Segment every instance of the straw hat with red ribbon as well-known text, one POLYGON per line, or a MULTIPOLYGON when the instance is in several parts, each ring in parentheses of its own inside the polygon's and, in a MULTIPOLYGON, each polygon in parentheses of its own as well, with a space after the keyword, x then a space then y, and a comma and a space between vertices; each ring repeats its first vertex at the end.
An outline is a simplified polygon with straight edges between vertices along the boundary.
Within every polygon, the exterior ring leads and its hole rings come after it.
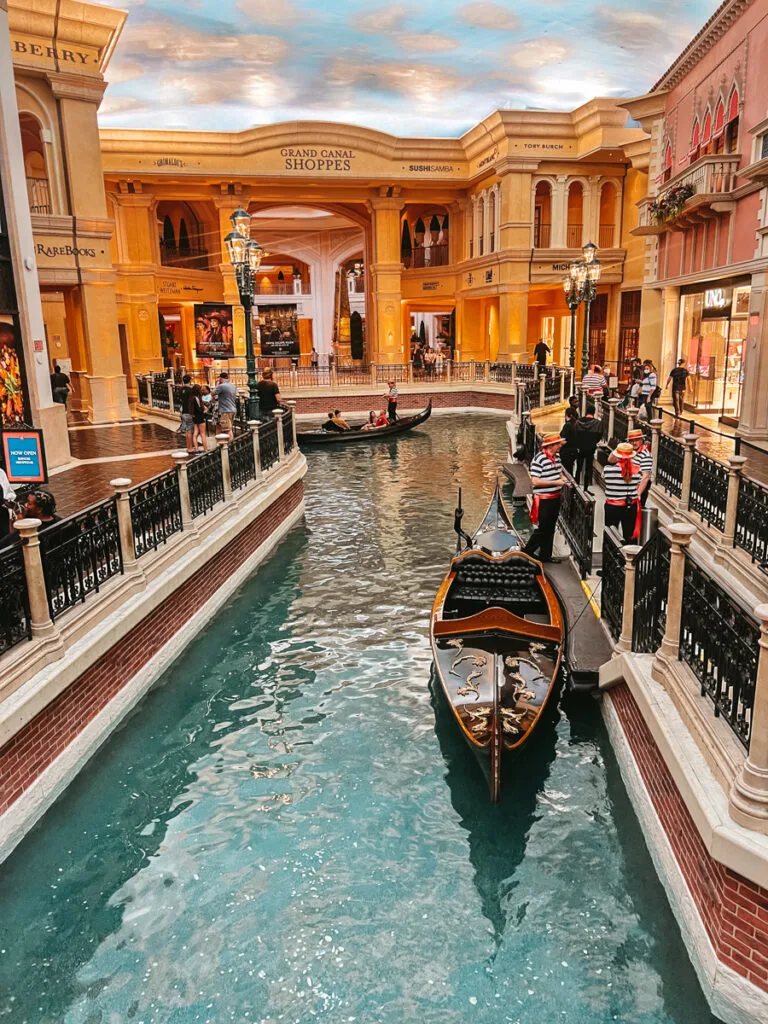
POLYGON ((631 480, 633 473, 633 465, 632 460, 635 455, 635 451, 629 442, 621 442, 614 451, 613 455, 622 463, 621 470, 623 478, 628 481, 631 480))
POLYGON ((627 435, 627 441, 639 440, 643 440, 645 435, 642 429, 634 429, 629 431, 627 435))
POLYGON ((544 435, 541 444, 542 448, 557 444, 562 443, 564 439, 559 433, 551 432, 544 435))

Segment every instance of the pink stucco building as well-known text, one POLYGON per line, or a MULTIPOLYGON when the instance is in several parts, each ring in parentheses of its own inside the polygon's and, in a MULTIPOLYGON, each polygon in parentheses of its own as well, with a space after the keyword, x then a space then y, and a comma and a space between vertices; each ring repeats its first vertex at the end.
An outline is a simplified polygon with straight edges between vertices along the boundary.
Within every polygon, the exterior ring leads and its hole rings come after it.
POLYGON ((723 421, 738 425, 741 435, 752 440, 768 440, 768 341, 766 337, 768 278, 768 0, 726 0, 649 93, 623 104, 650 134, 649 194, 639 202, 639 225, 633 233, 646 238, 644 290, 641 325, 641 353, 657 357, 663 382, 679 357, 685 359, 692 378, 686 404, 691 411, 716 413, 723 421))

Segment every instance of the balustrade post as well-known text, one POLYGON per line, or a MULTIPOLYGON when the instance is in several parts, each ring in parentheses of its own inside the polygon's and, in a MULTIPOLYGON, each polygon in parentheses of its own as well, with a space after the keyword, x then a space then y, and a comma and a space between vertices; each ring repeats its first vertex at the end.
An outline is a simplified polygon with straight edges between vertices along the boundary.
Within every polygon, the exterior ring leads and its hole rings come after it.
POLYGON ((229 434, 216 434, 215 438, 219 445, 221 452, 222 478, 223 484, 224 502, 228 502, 232 500, 233 495, 231 483, 231 474, 229 456, 229 434))
POLYGON ((656 484, 659 452, 661 430, 663 425, 663 420, 659 418, 650 421, 649 425, 651 429, 651 445, 652 467, 650 483, 656 484))
POLYGON ((639 412, 639 408, 630 404, 626 409, 627 415, 627 427, 628 433, 636 429, 639 412))
POLYGON ((585 389, 582 389, 581 393, 580 410, 580 414, 582 418, 586 415, 587 407, 587 393, 585 389))
POLYGON ((614 649, 618 652, 628 652, 632 650, 633 627, 635 595, 636 559, 643 548, 639 545, 626 545, 621 548, 625 558, 625 571, 622 616, 622 626, 620 635, 614 649))
POLYGON ((408 383, 412 385, 414 381, 413 370, 413 362, 409 360, 408 365, 408 383))
POLYGON ((484 380, 486 383, 490 382, 490 360, 486 360, 484 366, 484 380))
POLYGON ((539 406, 543 408, 546 403, 546 375, 541 375, 539 378, 539 406))
POLYGON ((513 361, 511 365, 511 382, 513 386, 517 383, 517 361, 513 361))
POLYGON ((683 439, 685 446, 682 475, 681 496, 678 503, 678 508, 683 511, 689 509, 690 500, 693 454, 695 449, 697 439, 697 435, 691 433, 683 435, 683 439))
POLYGON ((168 392, 169 410, 174 413, 174 387, 173 380, 169 379, 167 383, 168 392))
POLYGON ((539 365, 537 360, 533 365, 533 379, 538 381, 539 377, 539 365))
POLYGON ((729 813, 731 818, 743 827, 768 835, 768 604, 760 604, 753 611, 760 624, 759 653, 754 698, 750 719, 750 740, 748 756, 732 785, 729 797, 729 813))
POLYGON ((118 478, 110 481, 110 486, 116 491, 119 538, 122 555, 124 575, 131 575, 141 573, 135 555, 135 543, 130 504, 129 492, 132 481, 127 478, 118 478))
POLYGON ((147 404, 148 408, 153 409, 153 402, 152 385, 153 379, 152 375, 145 375, 145 379, 147 383, 147 404))
POLYGON ((38 533, 42 521, 32 518, 16 520, 14 527, 22 539, 23 554, 30 614, 31 633, 33 638, 56 638, 61 642, 58 630, 51 619, 38 533))
POLYGON ((470 370, 469 379, 473 384, 475 380, 475 361, 473 358, 470 362, 470 370))
POLYGON ((291 418, 294 451, 298 449, 297 436, 296 407, 297 403, 296 400, 288 400, 284 403, 290 407, 292 415, 291 418))
POLYGON ((277 423, 277 435, 279 458, 279 462, 283 462, 285 458, 284 444, 283 427, 282 419, 283 415, 283 410, 277 407, 274 411, 274 417, 277 423))
POLYGON ((172 457, 176 463, 179 487, 182 530, 197 532, 192 515, 187 466, 188 455, 186 451, 176 451, 172 453, 172 457))
POLYGON ((595 397, 595 412, 594 414, 596 419, 602 420, 603 412, 603 401, 601 396, 599 397, 595 397))
POLYGON ((559 397, 561 405, 565 400, 565 379, 567 371, 563 370, 559 370, 560 382, 560 393, 559 397))
POLYGON ((376 365, 373 361, 370 364, 370 382, 374 387, 376 384, 376 365))
POLYGON ((734 548, 740 480, 747 458, 739 455, 727 456, 729 474, 724 531, 720 538, 721 546, 726 549, 734 548))
POLYGON ((453 360, 449 358, 446 362, 447 370, 447 381, 449 384, 452 382, 453 364, 453 360))
POLYGON ((216 384, 215 373, 213 367, 207 367, 207 373, 208 385, 212 391, 216 384))
POLYGON ((330 367, 330 381, 331 387, 336 388, 338 385, 338 374, 337 370, 336 361, 334 360, 330 367))
POLYGON ((609 440, 614 437, 615 421, 615 412, 620 400, 615 397, 608 399, 608 420, 607 439, 609 440))
POLYGON ((251 432, 254 455, 254 461, 255 473, 254 477, 257 482, 261 481, 262 476, 260 450, 259 429, 259 421, 253 420, 248 420, 247 425, 251 432))
POLYGON ((671 523, 665 528, 670 537, 670 559, 666 621, 665 630, 658 656, 670 661, 677 660, 679 653, 685 562, 685 551, 696 532, 695 525, 684 523, 671 523))

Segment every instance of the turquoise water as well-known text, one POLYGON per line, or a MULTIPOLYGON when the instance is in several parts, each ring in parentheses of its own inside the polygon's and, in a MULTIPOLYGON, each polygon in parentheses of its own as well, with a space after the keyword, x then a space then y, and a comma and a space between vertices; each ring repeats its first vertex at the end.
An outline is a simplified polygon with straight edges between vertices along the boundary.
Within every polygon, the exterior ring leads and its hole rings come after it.
POLYGON ((438 417, 400 443, 311 455, 306 519, 179 659, 0 870, 0 1022, 65 1022, 73 1024, 187 1024, 191 1022, 502 1024, 606 1024, 706 1024, 712 1022, 627 799, 594 699, 561 706, 506 780, 502 804, 491 806, 477 765, 456 734, 450 715, 430 691, 429 608, 453 548, 452 522, 455 488, 462 484, 469 527, 482 515, 504 447, 502 417, 438 417))

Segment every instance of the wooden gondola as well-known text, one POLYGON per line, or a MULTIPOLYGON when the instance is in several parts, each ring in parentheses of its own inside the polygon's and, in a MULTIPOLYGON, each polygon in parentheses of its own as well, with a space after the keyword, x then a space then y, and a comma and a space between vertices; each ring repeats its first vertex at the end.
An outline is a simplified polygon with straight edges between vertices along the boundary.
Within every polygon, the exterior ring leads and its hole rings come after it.
POLYGON ((461 491, 454 525, 459 536, 458 549, 433 605, 430 634, 437 675, 461 731, 479 759, 489 781, 492 801, 500 795, 502 757, 520 751, 534 730, 557 686, 564 642, 564 626, 560 606, 540 562, 521 551, 521 542, 506 510, 497 484, 488 512, 472 538, 461 529, 461 491))
POLYGON ((390 438, 411 430, 427 420, 431 416, 432 406, 431 399, 428 406, 418 414, 413 416, 400 418, 393 424, 366 430, 361 429, 364 424, 352 427, 349 431, 336 432, 332 431, 326 431, 320 428, 310 431, 297 431, 297 442, 301 448, 312 446, 332 444, 344 444, 371 441, 383 438, 390 438))

